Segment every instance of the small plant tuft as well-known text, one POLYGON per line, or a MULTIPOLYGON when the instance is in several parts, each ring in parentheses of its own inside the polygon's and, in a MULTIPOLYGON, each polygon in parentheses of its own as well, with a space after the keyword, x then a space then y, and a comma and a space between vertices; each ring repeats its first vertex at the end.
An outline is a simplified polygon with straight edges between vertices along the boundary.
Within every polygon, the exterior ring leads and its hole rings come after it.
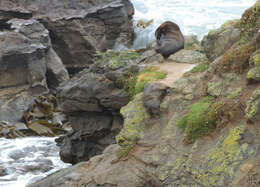
POLYGON ((185 143, 193 143, 197 138, 211 133, 216 127, 216 123, 222 103, 213 103, 214 99, 214 97, 208 96, 193 104, 189 106, 189 112, 180 119, 177 123, 178 127, 180 128, 182 132, 185 132, 185 137, 184 139, 185 143))

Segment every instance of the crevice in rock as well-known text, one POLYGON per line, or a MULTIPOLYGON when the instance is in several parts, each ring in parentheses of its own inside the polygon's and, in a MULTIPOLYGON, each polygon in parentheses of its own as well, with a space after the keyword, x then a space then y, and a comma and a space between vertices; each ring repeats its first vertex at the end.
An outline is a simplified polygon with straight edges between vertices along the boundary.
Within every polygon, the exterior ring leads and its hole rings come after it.
POLYGON ((8 22, 8 19, 3 19, 1 20, 0 21, 0 31, 9 30, 14 30, 11 28, 11 24, 6 23, 8 22))

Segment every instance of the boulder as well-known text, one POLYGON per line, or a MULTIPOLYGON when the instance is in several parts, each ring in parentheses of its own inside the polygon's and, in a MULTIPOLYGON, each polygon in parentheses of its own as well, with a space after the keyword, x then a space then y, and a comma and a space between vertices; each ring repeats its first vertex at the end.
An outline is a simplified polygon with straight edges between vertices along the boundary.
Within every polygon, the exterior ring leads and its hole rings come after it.
POLYGON ((246 105, 245 113, 247 118, 248 119, 252 122, 253 122, 260 119, 260 90, 257 90, 253 92, 253 93, 247 102, 246 105))
POLYGON ((7 175, 8 175, 7 169, 1 166, 0 167, 0 177, 7 175))
POLYGON ((38 21, 33 19, 27 20, 15 19, 10 20, 6 23, 11 24, 11 29, 15 29, 15 32, 18 32, 22 34, 28 38, 36 43, 40 43, 47 48, 45 60, 46 68, 46 72, 48 87, 54 89, 58 87, 60 83, 69 79, 69 75, 68 72, 63 64, 63 63, 52 47, 51 40, 49 36, 49 31, 38 21))
POLYGON ((1 97, 0 98, 0 122, 4 122, 8 125, 13 125, 20 121, 23 117, 24 114, 29 108, 33 103, 33 98, 31 94, 27 91, 26 92, 26 88, 18 88, 13 91, 12 89, 6 89, 0 92, 1 97))
POLYGON ((184 35, 184 49, 191 50, 201 51, 201 45, 199 39, 198 41, 197 35, 184 35))
POLYGON ((130 98, 129 94, 123 88, 119 83, 126 73, 130 73, 131 69, 138 72, 138 67, 134 68, 139 54, 132 51, 118 52, 109 50, 105 53, 98 53, 95 64, 91 65, 89 69, 85 69, 68 81, 61 84, 57 92, 59 104, 63 112, 66 113, 72 126, 73 131, 57 141, 61 147, 60 156, 63 161, 75 164, 79 162, 89 160, 93 155, 101 154, 105 147, 115 142, 115 137, 119 132, 123 124, 123 120, 120 114, 120 109, 129 102, 130 98))
POLYGON ((212 61, 216 59, 216 58, 220 56, 236 42, 239 40, 240 33, 239 26, 239 20, 232 20, 234 21, 229 21, 224 24, 219 28, 215 30, 210 31, 202 40, 201 45, 202 45, 202 49, 206 54, 207 57, 212 61))
POLYGON ((207 61, 207 56, 206 58, 205 54, 192 50, 188 50, 184 49, 182 50, 181 50, 177 52, 169 57, 169 60, 179 63, 180 63, 197 64, 201 62, 203 62, 207 61))
POLYGON ((11 32, 7 31, 0 34, 0 44, 1 42, 0 51, 0 67, 1 65, 0 73, 1 77, 0 84, 0 88, 5 88, 29 84, 32 90, 36 94, 43 93, 48 91, 45 74, 46 74, 45 53, 46 47, 40 43, 33 41, 21 34, 16 32, 11 32))
POLYGON ((2 0, 0 3, 0 21, 4 23, 11 18, 18 18, 25 19, 32 18, 41 20, 49 31, 53 43, 54 49, 61 58, 64 63, 72 72, 86 67, 93 62, 93 58, 97 50, 105 50, 113 47, 117 40, 119 41, 130 44, 133 39, 133 33, 132 16, 134 12, 133 6, 129 0, 104 0, 92 0, 88 1, 74 0, 73 2, 69 0, 59 0, 55 1, 49 0, 44 1, 38 0, 34 1, 14 0, 16 1, 2 0))

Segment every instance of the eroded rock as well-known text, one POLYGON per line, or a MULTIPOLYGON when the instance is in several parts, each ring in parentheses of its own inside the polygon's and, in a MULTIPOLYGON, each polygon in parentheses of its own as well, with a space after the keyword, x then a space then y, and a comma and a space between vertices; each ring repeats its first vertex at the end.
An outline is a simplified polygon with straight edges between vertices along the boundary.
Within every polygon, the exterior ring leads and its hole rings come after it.
POLYGON ((203 51, 205 52, 208 58, 212 61, 223 54, 228 49, 236 42, 239 40, 240 32, 239 27, 238 29, 239 21, 240 20, 232 20, 234 21, 229 21, 224 24, 218 29, 210 31, 203 39, 201 43, 203 51))

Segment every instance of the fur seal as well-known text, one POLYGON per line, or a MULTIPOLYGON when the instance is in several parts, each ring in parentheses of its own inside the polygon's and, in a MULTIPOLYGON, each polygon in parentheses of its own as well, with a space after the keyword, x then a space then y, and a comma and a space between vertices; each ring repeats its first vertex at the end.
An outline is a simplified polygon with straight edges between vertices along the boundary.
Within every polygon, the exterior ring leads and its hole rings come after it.
POLYGON ((159 53, 166 59, 172 54, 184 48, 184 38, 178 25, 172 22, 168 21, 166 21, 158 27, 155 33, 156 40, 156 44, 155 49, 157 53, 159 53))

